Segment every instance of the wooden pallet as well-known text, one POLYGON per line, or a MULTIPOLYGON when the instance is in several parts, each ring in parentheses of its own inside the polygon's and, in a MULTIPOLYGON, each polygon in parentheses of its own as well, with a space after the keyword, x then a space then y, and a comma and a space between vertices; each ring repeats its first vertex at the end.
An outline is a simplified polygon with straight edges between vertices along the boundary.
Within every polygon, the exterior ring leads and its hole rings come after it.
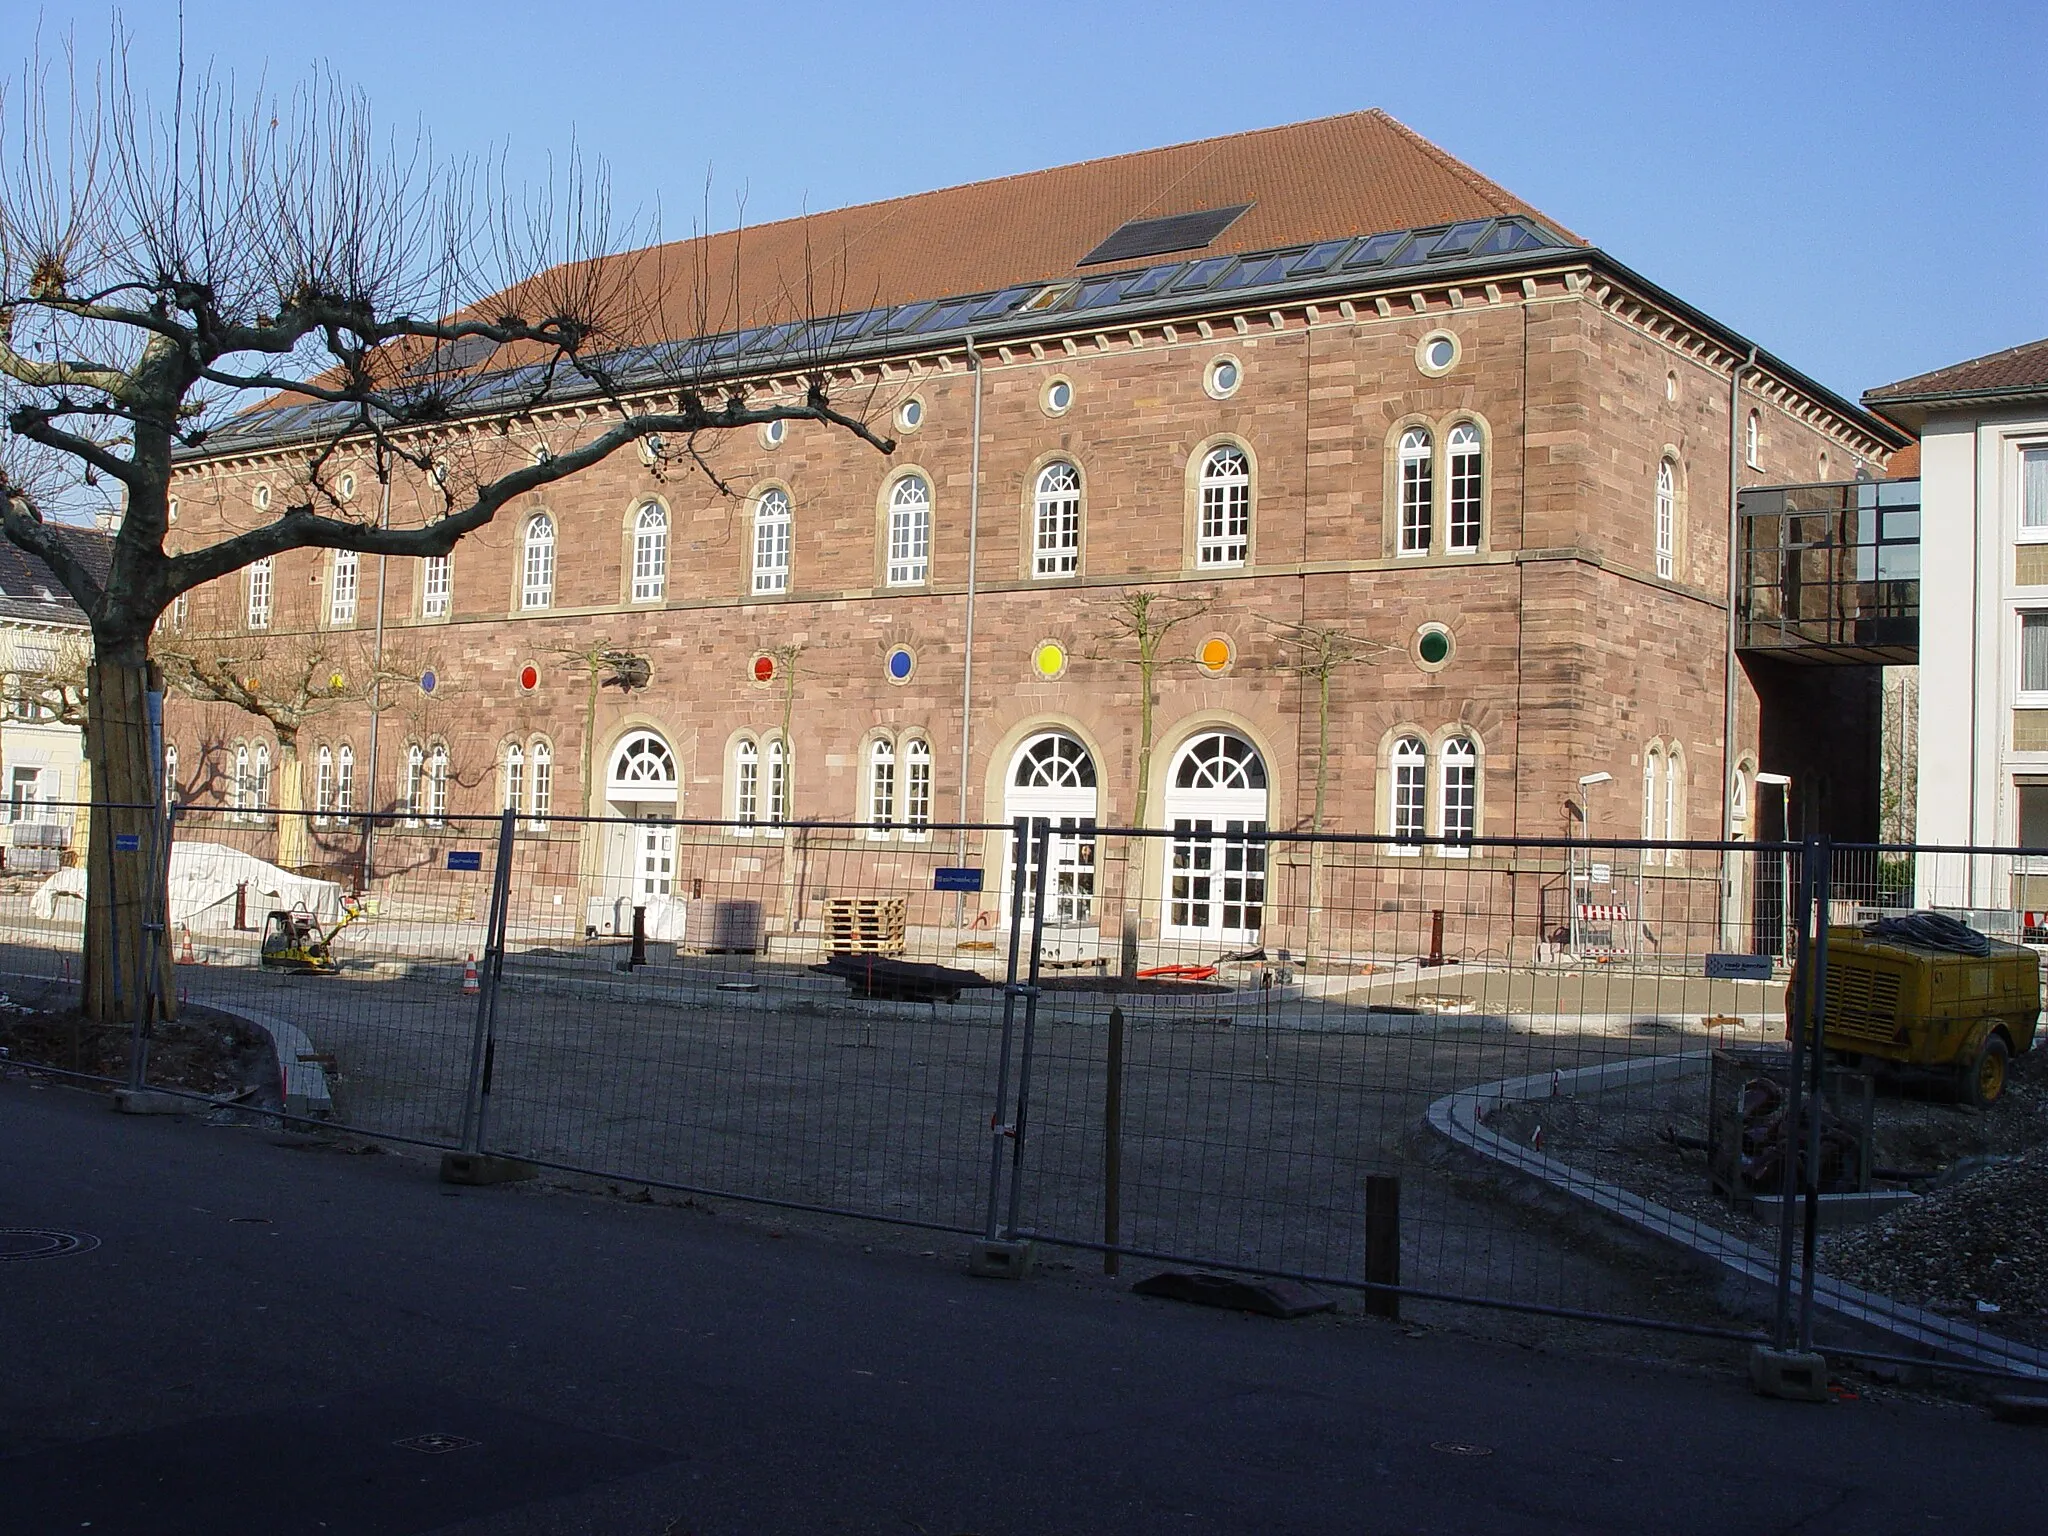
POLYGON ((890 898, 831 898, 824 903, 825 947, 830 954, 901 955, 905 944, 907 902, 903 897, 890 898))

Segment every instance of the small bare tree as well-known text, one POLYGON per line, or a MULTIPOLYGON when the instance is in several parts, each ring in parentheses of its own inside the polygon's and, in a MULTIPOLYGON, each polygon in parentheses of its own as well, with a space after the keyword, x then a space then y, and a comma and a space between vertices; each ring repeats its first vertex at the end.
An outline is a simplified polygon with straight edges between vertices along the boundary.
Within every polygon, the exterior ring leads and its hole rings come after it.
POLYGON ((1137 667, 1140 690, 1140 731, 1132 825, 1144 827, 1149 801, 1150 769, 1153 751, 1157 677, 1160 666, 1176 659, 1166 654, 1167 641, 1175 629, 1211 611, 1210 599, 1164 595, 1140 588, 1122 592, 1107 609, 1105 634, 1086 654, 1087 658, 1137 667))
MULTIPOLYGON (((826 423, 886 451, 893 447, 834 399, 828 326, 798 328, 797 387, 771 391, 689 338, 787 316, 735 313, 741 284, 614 242, 605 178, 572 156, 561 187, 523 194, 493 165, 441 164, 423 140, 380 147, 363 97, 319 75, 288 97, 243 96, 208 78, 156 101, 131 77, 128 44, 118 30, 104 63, 30 58, 18 89, 0 105, 0 531, 47 563, 87 615, 95 649, 88 690, 95 832, 149 833, 161 774, 151 743, 151 630, 176 596, 263 559, 307 546, 406 557, 439 557, 525 494, 575 475, 634 442, 658 443, 657 456, 694 460, 703 436, 786 418, 826 423), (291 443, 296 476, 255 520, 171 551, 166 541, 175 464, 237 434, 268 446, 291 443), (120 522, 104 576, 85 566, 50 525, 93 496, 117 502, 120 522), (385 487, 407 480, 420 497, 416 521, 370 515, 341 491, 341 476, 359 471, 385 487), (565 426, 549 415, 573 398, 582 415, 565 426), (252 402, 292 408, 247 418, 252 402)), ((142 996, 141 934, 162 900, 160 861, 105 858, 89 866, 83 1006, 95 1018, 125 1017, 142 996)))

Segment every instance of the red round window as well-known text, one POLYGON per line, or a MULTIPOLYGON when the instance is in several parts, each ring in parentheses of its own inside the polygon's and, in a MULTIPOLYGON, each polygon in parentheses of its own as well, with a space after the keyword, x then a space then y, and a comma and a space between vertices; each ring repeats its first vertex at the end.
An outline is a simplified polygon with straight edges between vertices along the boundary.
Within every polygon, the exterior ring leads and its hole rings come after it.
POLYGON ((755 681, 762 683, 770 682, 775 674, 776 664, 771 656, 763 654, 756 657, 752 665, 752 671, 755 681))
POLYGON ((532 691, 536 689, 539 681, 539 675, 536 667, 529 663, 523 667, 519 675, 519 680, 521 688, 526 691, 532 691))

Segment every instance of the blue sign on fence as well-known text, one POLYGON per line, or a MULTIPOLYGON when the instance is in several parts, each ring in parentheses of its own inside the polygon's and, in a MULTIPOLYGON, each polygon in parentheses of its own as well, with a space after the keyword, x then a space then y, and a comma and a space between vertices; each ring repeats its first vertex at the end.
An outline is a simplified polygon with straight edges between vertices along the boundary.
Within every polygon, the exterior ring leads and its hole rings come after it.
POLYGON ((140 850, 140 835, 135 833, 115 833, 114 838, 114 845, 117 852, 135 852, 140 850))
POLYGON ((1725 953, 1708 953, 1704 960, 1704 973, 1706 978, 1769 981, 1773 973, 1773 958, 1769 955, 1725 953))
POLYGON ((450 850, 447 855, 446 868, 451 871, 481 871, 481 850, 450 850))
POLYGON ((934 870, 934 891, 979 892, 983 889, 983 869, 976 867, 941 867, 934 870))

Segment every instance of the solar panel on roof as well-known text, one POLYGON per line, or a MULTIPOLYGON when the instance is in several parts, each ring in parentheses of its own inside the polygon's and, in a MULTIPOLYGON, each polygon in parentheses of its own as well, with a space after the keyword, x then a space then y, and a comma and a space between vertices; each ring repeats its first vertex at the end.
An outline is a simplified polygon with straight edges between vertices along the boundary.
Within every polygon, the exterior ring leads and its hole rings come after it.
POLYGON ((1254 204, 1247 204, 1126 222, 1080 260, 1077 267, 1207 247, 1254 204))

